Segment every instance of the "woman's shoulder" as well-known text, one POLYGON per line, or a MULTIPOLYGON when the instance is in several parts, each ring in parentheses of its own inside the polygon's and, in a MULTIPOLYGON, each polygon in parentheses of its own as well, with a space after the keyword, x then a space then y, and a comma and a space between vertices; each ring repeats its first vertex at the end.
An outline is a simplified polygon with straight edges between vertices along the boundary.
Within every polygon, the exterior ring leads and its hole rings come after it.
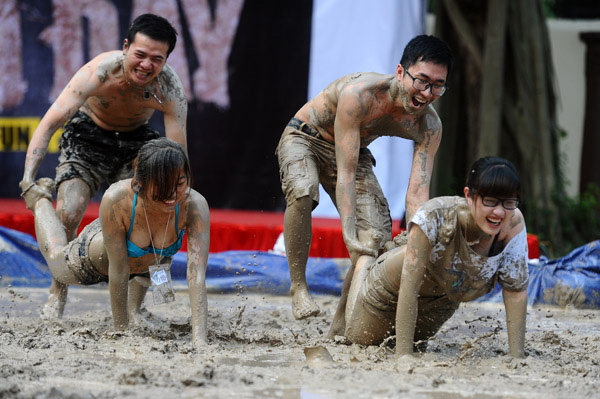
POLYGON ((131 179, 127 179, 116 182, 110 185, 103 195, 100 206, 101 213, 109 209, 116 214, 125 212, 126 213, 130 212, 132 206, 134 193, 131 187, 131 179))
POLYGON ((418 225, 428 238, 432 244, 443 237, 452 236, 455 231, 461 209, 467 206, 464 198, 456 196, 446 196, 444 197, 437 197, 433 198, 422 205, 415 214, 409 224, 413 224, 418 225))
POLYGON ((432 213, 444 213, 442 214, 454 213, 467 206, 466 200, 462 197, 454 196, 443 196, 437 197, 431 199, 426 202, 418 209, 417 213, 427 214, 429 215, 432 213))
POLYGON ((202 219, 207 221, 209 218, 209 206, 207 201, 205 197, 195 190, 191 188, 185 201, 185 205, 188 210, 188 218, 192 218, 199 217, 202 219))
POLYGON ((131 179, 126 179, 114 183, 109 186, 103 195, 102 199, 103 203, 105 200, 113 202, 119 201, 123 199, 132 195, 133 191, 131 187, 131 179))
POLYGON ((193 189, 189 189, 188 201, 200 206, 204 206, 208 207, 208 205, 207 201, 204 196, 197 191, 193 189))
POLYGON ((521 213, 520 209, 517 208, 509 218, 506 229, 503 233, 503 237, 498 237, 506 243, 510 242, 512 239, 522 233, 526 234, 526 228, 523 214, 521 213))

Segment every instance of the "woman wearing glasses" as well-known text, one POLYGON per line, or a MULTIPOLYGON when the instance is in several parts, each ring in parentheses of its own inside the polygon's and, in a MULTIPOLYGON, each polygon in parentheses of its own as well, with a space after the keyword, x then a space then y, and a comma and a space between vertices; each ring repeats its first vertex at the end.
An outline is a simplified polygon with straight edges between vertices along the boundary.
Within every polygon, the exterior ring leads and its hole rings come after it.
POLYGON ((407 226, 407 233, 395 238, 398 247, 383 254, 379 258, 357 264, 346 309, 346 337, 355 343, 366 345, 378 344, 396 331, 396 352, 399 356, 412 354, 414 348, 425 350, 427 342, 453 314, 461 302, 471 301, 491 291, 497 282, 501 284, 506 312, 509 350, 512 357, 523 357, 526 317, 528 276, 526 231, 523 216, 519 209, 519 180, 515 167, 507 160, 496 157, 484 157, 475 162, 470 169, 464 190, 465 197, 440 197, 432 199, 422 205, 407 226))

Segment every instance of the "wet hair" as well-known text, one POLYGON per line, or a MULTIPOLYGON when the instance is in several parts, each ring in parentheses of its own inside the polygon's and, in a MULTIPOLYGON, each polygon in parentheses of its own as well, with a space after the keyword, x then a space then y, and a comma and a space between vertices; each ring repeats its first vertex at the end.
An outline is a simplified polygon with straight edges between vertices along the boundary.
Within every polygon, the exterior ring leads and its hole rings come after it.
POLYGON ((126 37, 129 44, 133 43, 137 33, 141 33, 149 37, 154 40, 167 43, 168 45, 167 58, 175 47, 177 39, 177 32, 173 26, 164 18, 154 14, 143 14, 135 18, 128 30, 126 37))
POLYGON ((447 70, 447 76, 449 76, 453 68, 454 58, 450 49, 446 43, 437 37, 430 35, 419 35, 410 40, 404 49, 400 62, 403 67, 407 69, 418 62, 431 62, 435 64, 446 66, 447 70))
POLYGON ((469 188, 471 195, 489 196, 499 198, 516 198, 520 199, 520 183, 517 171, 514 165, 507 160, 499 157, 491 156, 481 158, 473 163, 467 176, 465 186, 469 188))
POLYGON ((132 189, 138 192, 142 197, 151 199, 154 201, 163 201, 171 199, 176 191, 179 184, 179 179, 182 172, 187 180, 188 187, 192 187, 192 176, 188 158, 181 145, 167 138, 162 137, 147 142, 139 151, 133 165, 134 171, 134 176, 132 180, 132 189), (151 194, 146 190, 152 189, 151 194))

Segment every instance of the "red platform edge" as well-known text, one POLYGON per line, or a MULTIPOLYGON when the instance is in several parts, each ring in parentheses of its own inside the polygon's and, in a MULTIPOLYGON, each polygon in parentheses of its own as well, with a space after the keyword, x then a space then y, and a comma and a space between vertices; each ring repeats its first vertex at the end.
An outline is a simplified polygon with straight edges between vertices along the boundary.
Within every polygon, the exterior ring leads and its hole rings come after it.
MULTIPOLYGON (((272 250, 279 236, 283 230, 283 213, 279 212, 210 209, 210 244, 209 251, 213 253, 233 250, 266 251, 272 250)), ((333 218, 312 218, 312 225, 313 236, 310 253, 310 257, 339 258, 347 258, 348 254, 343 240, 340 220, 333 218)), ((35 230, 33 214, 25 206, 24 200, 16 199, 0 199, 0 226, 23 232, 35 236, 35 230)), ((99 216, 99 203, 90 203, 83 218, 79 231, 99 216)), ((540 258, 539 245, 537 236, 528 233, 529 258, 540 258)), ((393 225, 393 236, 401 232, 400 221, 394 220, 393 225)), ((187 239, 184 237, 182 251, 187 251, 187 239)))

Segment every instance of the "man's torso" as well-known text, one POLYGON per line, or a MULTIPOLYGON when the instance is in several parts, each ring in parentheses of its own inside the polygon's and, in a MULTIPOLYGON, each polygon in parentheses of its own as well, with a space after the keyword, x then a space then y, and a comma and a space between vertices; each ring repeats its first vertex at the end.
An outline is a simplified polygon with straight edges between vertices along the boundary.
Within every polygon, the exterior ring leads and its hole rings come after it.
POLYGON ((164 107, 171 80, 168 75, 173 74, 172 69, 166 65, 156 78, 145 88, 140 87, 126 81, 123 72, 123 57, 121 51, 113 51, 100 55, 89 64, 92 72, 99 81, 98 86, 80 109, 92 119, 102 129, 114 131, 130 131, 147 123, 155 110, 164 111, 164 107))
POLYGON ((427 108, 421 115, 411 115, 405 112, 394 90, 394 76, 368 72, 347 75, 333 82, 302 108, 298 112, 295 116, 318 129, 321 135, 327 142, 334 143, 335 133, 334 128, 337 112, 346 112, 346 110, 338 109, 340 97, 345 93, 351 92, 356 95, 362 112, 360 126, 360 146, 365 147, 377 138, 383 136, 394 136, 412 140, 420 144, 424 139, 424 126, 420 126, 431 119, 425 116, 433 113, 437 119, 437 116, 431 107, 427 108))

